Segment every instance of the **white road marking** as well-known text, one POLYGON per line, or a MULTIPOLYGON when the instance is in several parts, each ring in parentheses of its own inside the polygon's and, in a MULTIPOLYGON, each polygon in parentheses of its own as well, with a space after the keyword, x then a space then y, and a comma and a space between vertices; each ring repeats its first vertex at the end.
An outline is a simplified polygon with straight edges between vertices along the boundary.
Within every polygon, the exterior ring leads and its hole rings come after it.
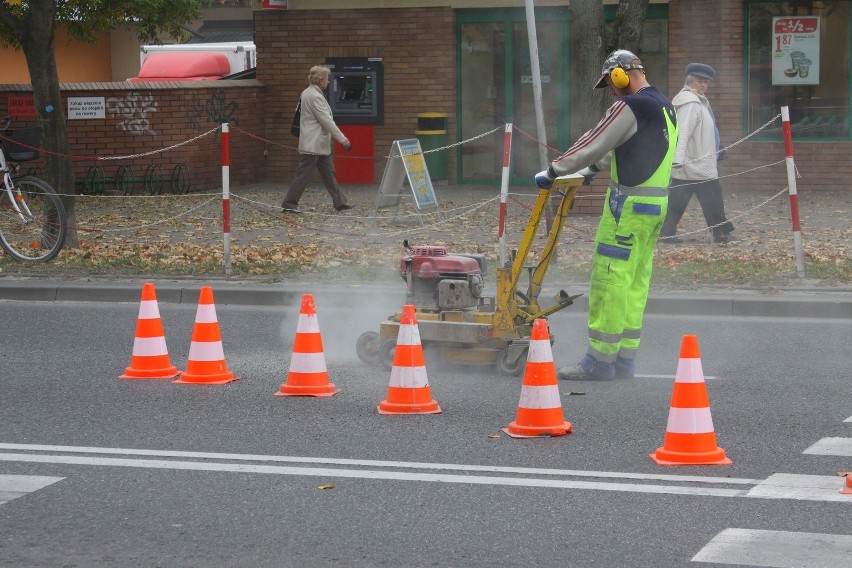
POLYGON ((182 451, 91 447, 4 443, 0 443, 0 450, 101 454, 110 455, 126 455, 196 459, 314 464, 396 468, 520 474, 607 478, 615 478, 623 480, 658 480, 674 482, 687 482, 754 485, 762 481, 755 479, 630 473, 578 470, 548 469, 475 465, 352 459, 242 454, 182 451))
POLYGON ((805 450, 804 454, 824 455, 852 457, 852 438, 834 437, 828 437, 820 440, 805 450))
MULTIPOLYGON (((663 379, 667 379, 672 381, 676 380, 674 375, 650 374, 636 374, 634 378, 642 378, 663 379)), ((705 375, 704 378, 706 380, 715 380, 719 377, 705 375)))
POLYGON ((843 478, 836 476, 823 476, 777 473, 772 475, 747 492, 746 497, 774 499, 788 499, 818 501, 838 501, 852 504, 852 496, 842 494, 839 492, 844 482, 843 478))
POLYGON ((142 468, 286 475, 390 480, 515 486, 572 489, 589 489, 628 492, 726 497, 735 497, 744 495, 746 491, 741 489, 726 489, 722 488, 652 485, 512 477, 458 475, 454 474, 342 469, 245 464, 117 458, 0 453, 0 461, 142 468))
POLYGON ((27 475, 0 475, 0 505, 16 498, 38 490, 64 479, 61 477, 37 476, 27 475))
POLYGON ((840 494, 838 477, 775 474, 764 480, 737 478, 692 476, 494 466, 306 457, 157 450, 0 443, 0 461, 186 470, 259 473, 265 474, 436 482, 602 490, 647 493, 660 493, 728 497, 745 497, 829 501, 849 501, 849 496, 840 494), (551 479, 555 476, 617 479, 621 482, 585 481, 569 479, 551 479), (268 465, 261 462, 345 466, 336 468, 268 465), (146 459, 104 457, 111 455, 177 459, 146 459), (706 487, 713 484, 752 486, 748 488, 706 487), (650 480, 663 481, 668 485, 641 483, 650 480), (27 451, 32 453, 12 453, 7 450, 27 451), (514 477, 483 474, 510 474, 514 477), (55 454, 93 454, 88 456, 55 454), (396 470, 428 470, 424 471, 389 471, 396 470), (460 475, 446 472, 465 472, 460 475))
POLYGON ((728 528, 718 534, 692 558, 692 562, 701 562, 782 568, 835 568, 849 564, 852 553, 852 536, 814 533, 806 533, 728 528))
POLYGON ((852 416, 849 417, 842 422, 846 423, 852 423, 852 416))

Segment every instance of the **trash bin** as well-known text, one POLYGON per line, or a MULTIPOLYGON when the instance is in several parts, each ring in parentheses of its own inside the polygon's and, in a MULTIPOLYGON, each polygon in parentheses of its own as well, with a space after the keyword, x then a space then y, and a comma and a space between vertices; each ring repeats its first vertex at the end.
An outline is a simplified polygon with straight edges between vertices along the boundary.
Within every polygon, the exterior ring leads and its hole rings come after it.
POLYGON ((429 112, 417 114, 418 128, 415 132, 424 153, 425 162, 432 180, 448 180, 448 150, 428 152, 447 145, 447 126, 448 114, 429 112))

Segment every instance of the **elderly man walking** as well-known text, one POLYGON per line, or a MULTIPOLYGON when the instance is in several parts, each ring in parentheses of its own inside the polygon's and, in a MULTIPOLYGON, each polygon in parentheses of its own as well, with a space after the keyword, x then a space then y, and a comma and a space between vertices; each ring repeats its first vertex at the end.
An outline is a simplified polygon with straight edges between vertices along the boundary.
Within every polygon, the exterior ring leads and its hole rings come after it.
POLYGON ((679 136, 672 172, 672 185, 670 189, 668 213, 660 233, 661 243, 669 244, 681 241, 675 237, 677 226, 693 194, 698 198, 708 227, 712 228, 714 242, 723 244, 735 239, 730 234, 734 229, 733 224, 726 218, 721 186, 718 177, 717 163, 720 158, 720 137, 706 92, 715 75, 715 70, 709 65, 701 63, 690 63, 686 68, 685 86, 672 100, 678 116, 679 136))

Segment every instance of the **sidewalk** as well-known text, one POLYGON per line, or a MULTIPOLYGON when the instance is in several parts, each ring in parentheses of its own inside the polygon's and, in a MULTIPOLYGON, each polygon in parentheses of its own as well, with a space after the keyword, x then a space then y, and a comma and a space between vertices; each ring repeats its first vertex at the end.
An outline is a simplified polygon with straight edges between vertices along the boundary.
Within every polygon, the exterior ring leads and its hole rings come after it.
MULTIPOLYGON (((164 301, 195 302, 201 283, 213 283, 219 303, 282 305, 303 293, 325 288, 352 291, 384 289, 389 296, 404 299, 404 283, 395 270, 403 253, 402 242, 446 246, 451 252, 482 253, 492 260, 497 258, 497 230, 499 214, 499 186, 450 186, 439 182, 434 186, 442 215, 416 215, 406 186, 397 219, 373 220, 378 185, 344 186, 355 209, 336 214, 322 185, 311 183, 301 202, 302 215, 281 213, 280 204, 287 185, 269 183, 231 189, 231 239, 241 263, 257 257, 275 269, 259 276, 224 277, 222 258, 221 199, 212 191, 185 197, 114 196, 82 197, 77 204, 79 226, 95 230, 79 232, 84 250, 63 251, 56 261, 34 267, 6 261, 0 268, 0 298, 63 301, 137 301, 142 282, 151 280, 163 287, 164 301), (138 271, 131 255, 162 254, 167 251, 185 264, 175 271, 138 271), (85 262, 125 254, 126 270, 85 262), (303 270, 300 255, 315 268, 312 272, 303 270), (196 269, 206 262, 207 273, 196 269)), ((739 240, 723 247, 712 243, 696 200, 692 201, 678 229, 684 244, 658 246, 648 313, 674 314, 815 317, 852 318, 852 282, 848 279, 797 278, 793 261, 794 249, 787 193, 759 191, 725 194, 725 206, 739 240), (784 276, 753 287, 711 272, 721 262, 743 270, 763 266, 783 266, 784 276), (694 279, 688 282, 668 281, 662 276, 688 270, 694 279)), ((850 275, 852 191, 810 191, 799 195, 805 259, 815 259, 850 275)), ((558 247, 559 258, 545 280, 544 302, 560 287, 573 294, 588 292, 588 279, 572 276, 571 268, 590 262, 598 216, 570 213, 558 247)), ((534 187, 510 188, 506 229, 508 250, 517 246, 537 192, 534 187)), ((486 286, 494 287, 494 274, 486 275, 486 286)), ((583 297, 572 309, 586 309, 583 297)), ((534 248, 544 243, 540 232, 534 248)))

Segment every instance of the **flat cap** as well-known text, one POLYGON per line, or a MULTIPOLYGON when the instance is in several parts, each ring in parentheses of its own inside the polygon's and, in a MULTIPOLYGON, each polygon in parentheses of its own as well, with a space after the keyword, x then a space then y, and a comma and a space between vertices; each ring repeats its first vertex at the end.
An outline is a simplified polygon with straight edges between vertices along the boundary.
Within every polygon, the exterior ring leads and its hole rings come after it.
POLYGON ((686 66, 686 71, 687 75, 692 75, 698 77, 704 78, 709 80, 713 80, 715 75, 715 69, 709 65, 701 63, 691 63, 686 66))

